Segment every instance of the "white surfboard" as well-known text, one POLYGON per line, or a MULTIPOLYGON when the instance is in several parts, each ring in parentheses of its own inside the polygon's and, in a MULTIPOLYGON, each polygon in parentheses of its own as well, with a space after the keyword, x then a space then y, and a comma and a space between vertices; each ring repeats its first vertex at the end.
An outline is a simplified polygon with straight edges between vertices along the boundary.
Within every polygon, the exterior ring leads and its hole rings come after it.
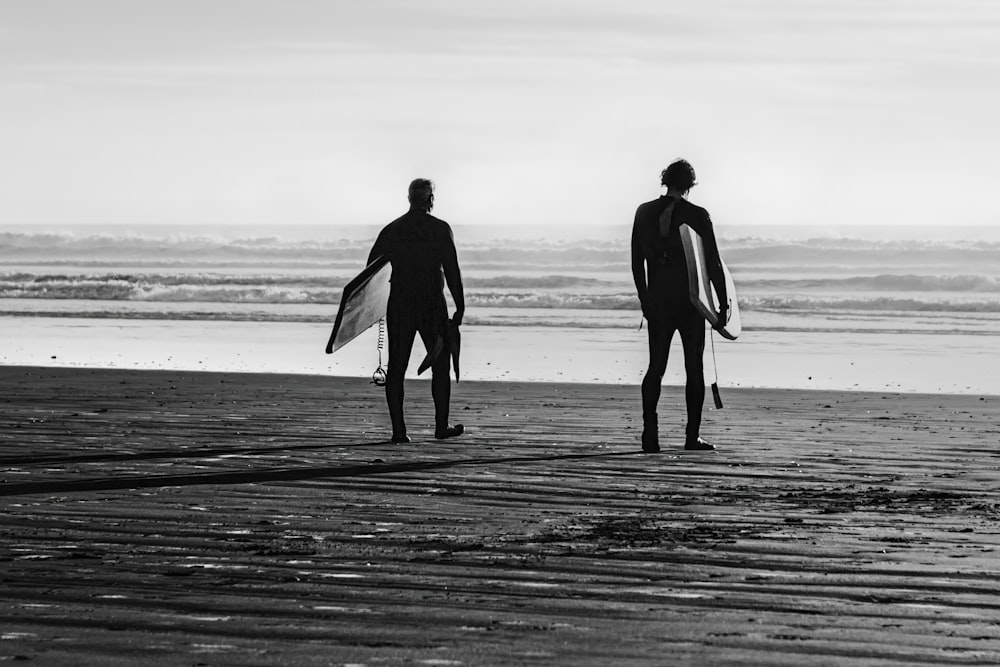
POLYGON ((326 347, 326 353, 330 354, 354 339, 385 316, 390 288, 391 264, 383 257, 378 257, 345 286, 332 332, 326 347))
POLYGON ((704 246, 701 236, 685 223, 678 227, 686 259, 691 302, 708 321, 711 326, 727 339, 734 340, 741 334, 742 327, 735 287, 731 274, 725 262, 721 260, 726 287, 728 304, 727 321, 723 323, 718 323, 719 302, 717 293, 711 282, 707 268, 704 246))

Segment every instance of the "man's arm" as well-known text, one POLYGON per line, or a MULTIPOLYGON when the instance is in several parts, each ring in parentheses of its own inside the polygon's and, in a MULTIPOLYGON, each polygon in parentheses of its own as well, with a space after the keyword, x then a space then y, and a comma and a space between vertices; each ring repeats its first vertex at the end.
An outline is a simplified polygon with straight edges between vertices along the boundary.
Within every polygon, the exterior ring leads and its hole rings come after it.
POLYGON ((642 245, 639 230, 639 216, 637 211, 632 233, 631 246, 631 263, 632 273, 637 293, 644 315, 648 296, 648 290, 645 267, 645 258, 642 252, 642 245))
POLYGON ((714 287, 720 303, 719 326, 723 325, 727 322, 728 298, 726 283, 719 251, 711 220, 706 210, 705 225, 703 239, 706 251, 706 259, 709 278, 714 287))
POLYGON ((374 261, 379 257, 385 254, 386 250, 385 245, 385 228, 379 234, 369 254, 366 266, 370 265, 374 261))
POLYGON ((445 279, 455 304, 456 310, 453 320, 456 325, 460 325, 464 316, 465 307, 463 283, 457 257, 457 253, 452 232, 449 227, 445 248, 444 258, 442 263, 445 279))

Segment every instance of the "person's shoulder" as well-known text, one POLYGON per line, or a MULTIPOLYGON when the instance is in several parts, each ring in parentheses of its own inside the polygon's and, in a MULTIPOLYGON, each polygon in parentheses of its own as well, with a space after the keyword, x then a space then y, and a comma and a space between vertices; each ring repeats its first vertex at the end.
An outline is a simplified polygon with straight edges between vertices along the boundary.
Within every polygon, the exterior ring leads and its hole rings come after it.
POLYGON ((682 199, 687 214, 692 217, 702 220, 710 221, 710 217, 709 212, 705 208, 686 200, 682 199))
POLYGON ((382 233, 387 234, 391 236, 401 234, 405 235, 408 228, 411 227, 414 220, 414 213, 412 210, 404 213, 389 223, 383 228, 382 233))
POLYGON ((452 231, 451 226, 445 221, 428 213, 426 217, 427 222, 434 228, 436 232, 443 234, 451 235, 452 231))
POLYGON ((651 209, 659 208, 663 203, 663 197, 659 197, 659 198, 641 203, 637 208, 637 213, 641 211, 645 212, 651 209))
POLYGON ((694 203, 689 200, 684 198, 681 198, 677 201, 682 202, 683 206, 693 213, 704 214, 708 213, 705 208, 694 203))
POLYGON ((662 210, 663 206, 662 197, 642 203, 637 207, 635 214, 635 226, 640 224, 651 218, 658 218, 662 210))
POLYGON ((387 224, 382 228, 381 233, 386 233, 400 226, 403 222, 406 217, 406 213, 387 224))

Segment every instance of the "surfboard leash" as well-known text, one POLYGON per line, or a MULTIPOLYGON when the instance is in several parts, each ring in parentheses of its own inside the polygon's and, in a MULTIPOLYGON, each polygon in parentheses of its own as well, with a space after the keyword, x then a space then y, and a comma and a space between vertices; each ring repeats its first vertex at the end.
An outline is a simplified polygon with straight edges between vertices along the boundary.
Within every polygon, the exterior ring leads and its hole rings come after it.
POLYGON ((714 343, 714 330, 710 328, 710 339, 713 361, 714 381, 711 385, 711 389, 716 409, 722 409, 723 405, 718 385, 718 371, 714 343))
POLYGON ((387 382, 387 376, 386 371, 383 367, 382 358, 382 351, 384 347, 385 337, 385 317, 379 319, 378 326, 379 326, 377 340, 378 362, 378 366, 372 377, 371 383, 379 387, 384 386, 387 382))

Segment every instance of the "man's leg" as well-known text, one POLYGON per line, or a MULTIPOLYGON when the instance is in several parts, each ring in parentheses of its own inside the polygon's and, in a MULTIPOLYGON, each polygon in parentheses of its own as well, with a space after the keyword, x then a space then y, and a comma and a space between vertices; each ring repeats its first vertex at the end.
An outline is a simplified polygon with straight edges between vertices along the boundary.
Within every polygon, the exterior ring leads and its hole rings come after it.
POLYGON ((712 449, 711 445, 700 440, 700 428, 705 392, 704 370, 705 320, 699 315, 687 319, 679 329, 684 352, 686 379, 685 393, 688 419, 686 430, 685 449, 712 449))
POLYGON ((652 452, 659 451, 658 438, 658 424, 657 407, 661 392, 662 377, 666 369, 670 344, 674 330, 661 321, 649 320, 647 329, 649 349, 649 364, 641 386, 643 417, 643 427, 642 441, 643 451, 652 452))
MULTIPOLYGON (((432 364, 431 368, 432 372, 431 388, 435 411, 435 437, 441 439, 461 435, 465 428, 461 425, 451 426, 449 422, 450 402, 450 367, 451 357, 446 345, 432 364)), ((430 352, 436 344, 440 331, 437 327, 421 328, 420 333, 426 350, 430 352)))
POLYGON ((408 442, 403 411, 405 373, 407 368, 416 331, 416 327, 412 317, 408 317, 390 304, 387 314, 388 357, 385 392, 392 426, 392 442, 408 442))

